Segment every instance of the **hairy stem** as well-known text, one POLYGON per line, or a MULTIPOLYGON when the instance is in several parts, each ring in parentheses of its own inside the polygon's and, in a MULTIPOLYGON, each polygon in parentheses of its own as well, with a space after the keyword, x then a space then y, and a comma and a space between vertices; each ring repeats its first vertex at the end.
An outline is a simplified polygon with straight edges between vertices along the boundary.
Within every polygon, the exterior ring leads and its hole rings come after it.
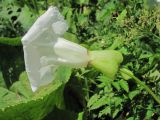
POLYGON ((160 104, 160 100, 152 91, 148 86, 139 79, 130 73, 122 69, 120 69, 120 73, 121 72, 129 76, 134 79, 136 83, 143 87, 154 99, 158 104, 160 104))
POLYGON ((17 46, 21 46, 22 45, 21 40, 21 38, 19 37, 14 38, 0 37, 0 45, 6 45, 17 46))

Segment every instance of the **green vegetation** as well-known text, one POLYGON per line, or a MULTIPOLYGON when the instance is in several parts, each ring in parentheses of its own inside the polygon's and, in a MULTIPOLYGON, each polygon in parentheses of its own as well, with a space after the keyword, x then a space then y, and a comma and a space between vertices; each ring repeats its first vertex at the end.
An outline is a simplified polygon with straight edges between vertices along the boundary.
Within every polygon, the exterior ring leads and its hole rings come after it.
POLYGON ((70 1, 66 0, 0 0, 0 119, 5 120, 50 120, 54 119, 63 120, 94 120, 98 119, 103 120, 109 119, 122 120, 141 120, 160 119, 160 55, 160 5, 153 0, 80 0, 70 1), (67 39, 80 44, 90 50, 94 50, 94 51, 89 54, 97 54, 97 60, 99 60, 100 56, 107 56, 106 61, 106 66, 101 65, 101 63, 105 63, 105 61, 93 61, 93 66, 98 64, 103 67, 95 69, 89 65, 87 68, 75 69, 71 70, 70 68, 62 67, 56 71, 56 80, 52 83, 39 89, 36 93, 32 93, 24 67, 24 61, 22 48, 20 39, 27 31, 34 22, 38 16, 45 12, 50 5, 57 6, 60 10, 69 25, 69 31, 63 36, 67 39), (116 50, 123 54, 123 61, 118 69, 119 62, 122 61, 120 56, 113 52, 113 54, 107 53, 99 56, 99 54, 96 50, 107 50, 111 51, 116 50), (115 58, 117 60, 111 60, 115 58), (105 72, 103 68, 107 70, 105 72))

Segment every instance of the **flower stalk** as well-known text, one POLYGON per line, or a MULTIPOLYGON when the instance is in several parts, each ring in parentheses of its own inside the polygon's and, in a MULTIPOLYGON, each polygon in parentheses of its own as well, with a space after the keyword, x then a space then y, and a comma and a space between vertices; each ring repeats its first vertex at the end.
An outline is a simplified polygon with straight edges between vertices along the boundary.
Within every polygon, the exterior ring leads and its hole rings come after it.
POLYGON ((156 102, 160 105, 160 100, 153 92, 148 86, 135 76, 129 72, 123 69, 120 69, 120 72, 125 74, 131 77, 135 82, 141 86, 153 97, 156 102))

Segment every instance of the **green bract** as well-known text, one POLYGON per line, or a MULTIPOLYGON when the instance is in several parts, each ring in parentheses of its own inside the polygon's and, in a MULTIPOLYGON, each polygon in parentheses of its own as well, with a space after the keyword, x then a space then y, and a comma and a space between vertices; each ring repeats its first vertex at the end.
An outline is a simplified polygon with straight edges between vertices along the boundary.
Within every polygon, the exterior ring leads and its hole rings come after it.
POLYGON ((89 52, 90 60, 91 58, 90 64, 98 70, 105 74, 106 76, 111 78, 114 79, 115 75, 118 70, 118 68, 120 64, 123 60, 123 57, 121 53, 117 51, 113 50, 103 50, 99 51, 91 51, 89 52))

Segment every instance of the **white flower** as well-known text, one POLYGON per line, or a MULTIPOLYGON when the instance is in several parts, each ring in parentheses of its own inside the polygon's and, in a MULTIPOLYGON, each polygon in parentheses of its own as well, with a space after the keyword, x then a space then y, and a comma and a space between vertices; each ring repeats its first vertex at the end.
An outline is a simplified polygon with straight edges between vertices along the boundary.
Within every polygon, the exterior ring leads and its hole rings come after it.
POLYGON ((26 71, 28 75, 32 90, 36 91, 38 87, 49 84, 50 83, 54 80, 54 74, 59 65, 65 65, 74 68, 84 67, 87 66, 89 60, 88 56, 87 49, 75 43, 68 41, 61 37, 66 31, 68 28, 68 26, 63 17, 59 12, 57 8, 55 7, 50 7, 43 15, 39 17, 30 29, 22 39, 22 41, 24 52, 25 63, 26 71))

